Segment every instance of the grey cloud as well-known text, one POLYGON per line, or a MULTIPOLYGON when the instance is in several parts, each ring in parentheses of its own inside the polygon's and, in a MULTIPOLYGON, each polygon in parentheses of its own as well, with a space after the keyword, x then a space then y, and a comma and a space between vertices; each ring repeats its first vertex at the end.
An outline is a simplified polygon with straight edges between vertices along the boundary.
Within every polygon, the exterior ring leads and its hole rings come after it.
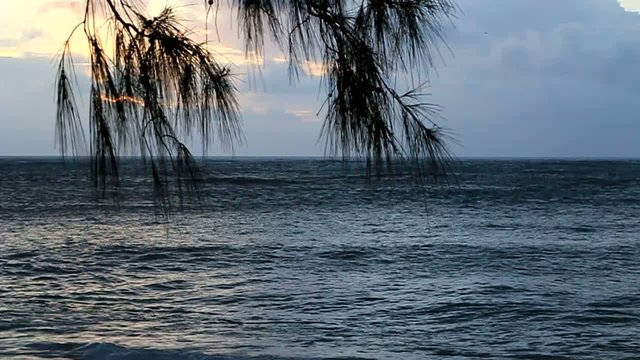
POLYGON ((640 42, 634 40, 640 37, 640 27, 611 28, 605 33, 596 32, 582 24, 567 23, 561 24, 547 32, 529 31, 523 34, 493 41, 486 54, 469 51, 464 52, 467 59, 463 60, 468 70, 475 70, 483 77, 491 77, 499 74, 503 78, 509 76, 519 76, 543 78, 569 78, 594 85, 607 85, 618 86, 624 84, 633 87, 638 84, 640 73, 633 70, 640 61, 640 42))
POLYGON ((615 1, 543 1, 496 1, 496 8, 508 9, 513 19, 503 13, 492 14, 486 8, 486 2, 460 2, 466 14, 448 41, 455 54, 433 79, 433 100, 443 105, 446 118, 444 125, 454 130, 463 146, 454 148, 457 154, 467 156, 640 156, 640 144, 637 140, 640 124, 636 119, 640 109, 637 99, 640 82, 640 72, 634 69, 640 61, 640 15, 624 12, 615 1), (499 30, 485 34, 475 30, 491 26, 499 30))
POLYGON ((296 78, 291 78, 287 63, 276 62, 272 60, 266 60, 264 70, 250 72, 242 83, 241 91, 259 91, 271 94, 289 94, 293 93, 298 94, 304 93, 313 96, 318 94, 318 90, 320 85, 320 78, 307 76, 305 73, 296 78))
POLYGON ((281 111, 273 110, 265 113, 257 113, 249 111, 244 111, 245 133, 247 141, 247 145, 237 149, 237 155, 274 155, 278 156, 285 155, 318 156, 323 154, 324 149, 319 140, 321 125, 317 123, 304 123, 294 116, 281 111))
POLYGON ((84 12, 84 0, 54 0, 52 1, 46 1, 40 6, 39 11, 41 13, 47 13, 51 11, 62 10, 71 11, 81 16, 84 12))
POLYGON ((22 33, 22 39, 27 41, 36 39, 41 37, 45 34, 44 33, 41 29, 34 28, 27 30, 22 33))
POLYGON ((53 141, 53 81, 54 69, 50 64, 48 59, 28 59, 0 58, 0 67, 3 75, 0 84, 0 107, 2 111, 0 115, 0 154, 7 155, 23 155, 54 154, 53 141))
POLYGON ((0 38, 0 47, 10 47, 15 46, 19 43, 18 42, 16 39, 8 38, 0 38))

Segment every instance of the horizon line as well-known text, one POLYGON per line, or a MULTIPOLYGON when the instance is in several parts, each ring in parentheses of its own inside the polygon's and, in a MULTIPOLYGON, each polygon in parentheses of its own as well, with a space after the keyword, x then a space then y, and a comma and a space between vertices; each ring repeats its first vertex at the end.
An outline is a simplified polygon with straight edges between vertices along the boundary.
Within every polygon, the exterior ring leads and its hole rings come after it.
MULTIPOLYGON (((506 155, 496 156, 480 156, 473 155, 467 156, 452 157, 454 161, 463 160, 572 160, 576 161, 593 160, 597 161, 616 160, 640 160, 640 156, 635 157, 629 156, 510 156, 506 155)), ((194 155, 193 157, 197 159, 223 159, 227 160, 240 159, 291 159, 324 160, 344 160, 348 161, 361 160, 365 160, 365 158, 352 157, 346 159, 340 156, 306 155, 203 155, 194 155)), ((56 159, 73 161, 75 159, 87 159, 91 157, 87 155, 77 156, 45 155, 4 155, 0 154, 0 159, 56 159)), ((131 159, 142 158, 140 155, 121 155, 120 158, 131 159)))

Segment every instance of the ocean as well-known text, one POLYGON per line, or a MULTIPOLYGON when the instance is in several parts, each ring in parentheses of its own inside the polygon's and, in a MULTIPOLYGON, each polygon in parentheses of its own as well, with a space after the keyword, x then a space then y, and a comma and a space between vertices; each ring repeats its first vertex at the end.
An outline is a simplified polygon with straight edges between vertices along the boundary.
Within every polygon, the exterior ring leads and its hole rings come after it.
POLYGON ((109 201, 95 200, 86 161, 64 163, 54 158, 1 158, 0 169, 0 359, 50 358, 70 359, 410 359, 640 359, 640 161, 544 160, 461 160, 455 165, 452 178, 421 190, 406 176, 368 180, 361 168, 330 160, 257 158, 203 161, 203 201, 174 211, 168 224, 156 223, 148 179, 130 164, 124 180, 118 209, 109 201))

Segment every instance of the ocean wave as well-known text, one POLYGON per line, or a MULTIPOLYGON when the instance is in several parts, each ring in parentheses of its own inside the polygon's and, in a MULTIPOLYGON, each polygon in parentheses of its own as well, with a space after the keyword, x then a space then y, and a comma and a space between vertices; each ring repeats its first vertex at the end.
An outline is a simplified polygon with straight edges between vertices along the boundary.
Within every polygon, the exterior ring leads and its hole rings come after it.
POLYGON ((124 179, 123 200, 118 210, 96 207, 85 166, 69 172, 54 164, 2 164, 7 180, 0 186, 0 358, 161 359, 276 360, 351 355, 390 360, 438 359, 443 357, 540 358, 552 354, 575 358, 619 359, 633 357, 638 348, 640 288, 633 282, 639 277, 640 167, 626 163, 476 162, 459 166, 460 184, 446 191, 428 189, 426 199, 413 187, 398 181, 366 184, 360 175, 314 162, 297 161, 265 162, 260 161, 216 162, 203 171, 206 203, 174 213, 168 225, 154 223, 150 187, 134 178, 124 179))
POLYGON ((33 343, 28 345, 31 356, 43 358, 68 357, 81 360, 370 360, 373 358, 353 357, 325 357, 321 358, 313 357, 288 357, 273 355, 255 355, 255 356, 239 354, 208 354, 192 349, 156 349, 127 347, 111 343, 88 343, 84 344, 72 343, 33 343))

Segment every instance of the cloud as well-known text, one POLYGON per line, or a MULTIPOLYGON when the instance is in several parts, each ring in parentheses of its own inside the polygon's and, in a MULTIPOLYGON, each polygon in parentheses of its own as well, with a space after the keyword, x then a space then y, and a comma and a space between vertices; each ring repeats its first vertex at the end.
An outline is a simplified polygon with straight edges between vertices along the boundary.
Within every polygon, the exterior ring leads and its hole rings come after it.
POLYGON ((319 77, 323 76, 326 72, 327 70, 324 64, 318 62, 310 61, 306 61, 303 65, 303 69, 305 69, 306 74, 313 77, 319 77))
POLYGON ((287 108, 286 113, 293 115, 301 120, 301 121, 306 122, 321 122, 323 119, 318 115, 317 111, 315 111, 308 109, 298 109, 294 108, 292 109, 288 109, 287 108))
POLYGON ((473 1, 467 0, 460 3, 466 14, 448 44, 455 54, 432 80, 433 101, 444 106, 445 126, 452 129, 463 146, 453 148, 459 156, 640 156, 640 143, 636 140, 640 125, 636 120, 640 107, 636 94, 640 78, 640 71, 635 70, 640 60, 640 19, 634 14, 627 13, 614 1, 583 1, 580 13, 563 8, 567 2, 536 2, 542 8, 535 12, 533 2, 497 3, 509 16, 490 14, 473 1), (486 34, 477 30, 499 25, 500 27, 486 34), (558 4, 558 9, 547 9, 551 4, 558 4), (547 23, 550 17, 558 17, 553 23, 547 23), (519 21, 510 22, 511 16, 519 21))
POLYGON ((31 29, 24 30, 22 34, 22 39, 25 41, 29 41, 37 39, 43 36, 44 32, 40 29, 35 28, 31 28, 31 29))
POLYGON ((31 58, 27 57, 22 58, 0 57, 0 68, 3 75, 0 84, 0 107, 2 111, 0 119, 0 154, 7 155, 18 155, 55 154, 53 143, 54 108, 53 103, 53 68, 50 64, 50 59, 31 58))
POLYGON ((10 38, 0 38, 0 48, 8 47, 12 47, 16 46, 18 42, 16 39, 10 38))
POLYGON ((260 66, 264 65, 264 58, 261 56, 253 53, 245 54, 245 52, 239 49, 220 43, 208 44, 209 49, 214 55, 219 62, 229 64, 235 66, 247 65, 250 66, 260 66))
POLYGON ((320 156, 324 154, 324 147, 319 141, 321 126, 318 122, 303 122, 296 116, 283 111, 272 110, 262 113, 256 113, 249 111, 244 111, 244 131, 247 141, 245 145, 236 149, 236 155, 264 155, 283 156, 287 155, 308 156, 320 156))
POLYGON ((629 12, 633 12, 640 13, 640 0, 618 0, 619 3, 622 8, 629 12))
POLYGON ((584 24, 572 23, 565 23, 544 31, 529 30, 524 33, 494 40, 490 44, 487 52, 483 54, 471 51, 464 52, 467 57, 467 66, 479 72, 478 77, 486 78, 494 76, 499 73, 502 77, 509 76, 536 77, 539 82, 545 79, 560 79, 571 80, 594 86, 610 85, 615 86, 637 86, 640 76, 640 72, 634 70, 640 59, 640 42, 635 40, 640 37, 640 24, 609 29, 605 32, 597 31, 584 24))
POLYGON ((60 0, 56 0, 54 1, 47 1, 42 4, 39 8, 39 13, 45 14, 50 12, 61 11, 69 11, 79 16, 83 15, 85 7, 85 2, 81 0, 68 0, 64 1, 60 0))

